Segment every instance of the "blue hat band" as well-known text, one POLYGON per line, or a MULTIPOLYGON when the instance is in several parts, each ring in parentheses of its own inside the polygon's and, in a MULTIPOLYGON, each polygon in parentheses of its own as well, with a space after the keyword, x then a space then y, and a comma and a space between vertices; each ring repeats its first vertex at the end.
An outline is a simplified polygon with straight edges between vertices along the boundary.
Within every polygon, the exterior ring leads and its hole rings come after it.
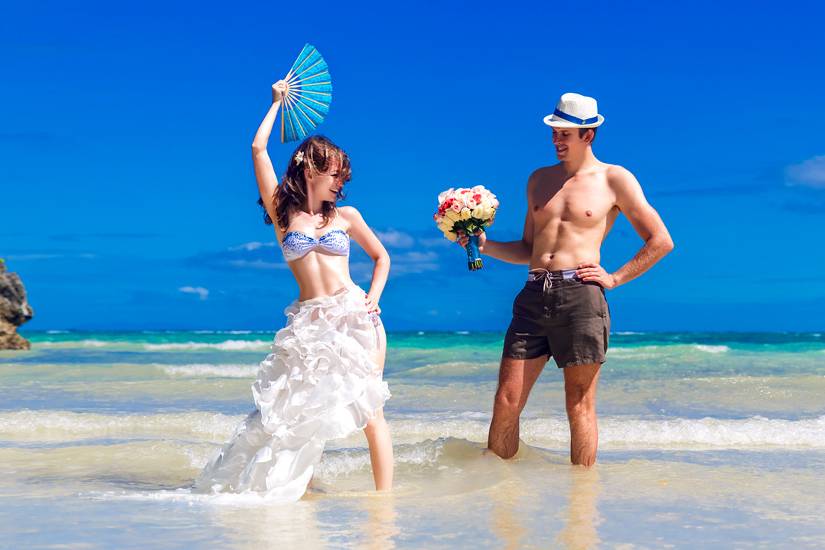
POLYGON ((564 120, 581 125, 594 123, 598 121, 598 116, 586 119, 579 118, 568 114, 563 112, 558 109, 555 109, 553 115, 564 120))

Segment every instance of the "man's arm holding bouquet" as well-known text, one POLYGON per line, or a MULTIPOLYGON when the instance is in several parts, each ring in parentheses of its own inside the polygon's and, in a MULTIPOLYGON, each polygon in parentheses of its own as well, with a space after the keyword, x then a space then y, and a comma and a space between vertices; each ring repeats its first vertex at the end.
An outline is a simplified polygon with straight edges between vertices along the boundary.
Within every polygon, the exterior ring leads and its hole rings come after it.
MULTIPOLYGON (((532 178, 528 181, 527 192, 527 210, 522 238, 515 241, 495 241, 487 238, 485 231, 475 231, 479 238, 479 252, 505 262, 516 264, 529 264, 532 254, 534 226, 532 214, 532 190, 533 182, 532 178)), ((465 247, 469 238, 463 232, 459 232, 459 238, 457 242, 465 247)))

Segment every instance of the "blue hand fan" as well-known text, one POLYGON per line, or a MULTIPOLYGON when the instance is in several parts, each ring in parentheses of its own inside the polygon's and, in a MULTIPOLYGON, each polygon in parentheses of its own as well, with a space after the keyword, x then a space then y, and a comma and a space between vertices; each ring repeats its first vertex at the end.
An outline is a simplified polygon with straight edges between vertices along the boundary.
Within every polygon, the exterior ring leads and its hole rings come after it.
POLYGON ((306 44, 284 80, 288 85, 282 102, 281 135, 281 143, 304 139, 311 131, 321 123, 328 112, 332 99, 332 85, 327 63, 313 45, 306 44))

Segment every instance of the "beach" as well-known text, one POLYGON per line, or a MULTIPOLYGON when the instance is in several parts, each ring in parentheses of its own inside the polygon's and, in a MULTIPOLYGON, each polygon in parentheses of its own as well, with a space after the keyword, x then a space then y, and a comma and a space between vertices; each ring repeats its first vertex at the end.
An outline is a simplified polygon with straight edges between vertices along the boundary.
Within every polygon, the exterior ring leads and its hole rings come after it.
POLYGON ((298 504, 274 505, 255 495, 198 495, 188 489, 197 474, 253 407, 250 389, 260 360, 268 353, 272 331, 116 332, 27 331, 33 350, 0 352, 0 519, 3 548, 258 548, 264 545, 307 548, 499 548, 824 547, 825 527, 820 515, 825 503, 825 338, 820 333, 613 333, 608 359, 602 370, 598 398, 600 449, 597 465, 590 469, 569 466, 562 374, 551 361, 533 391, 522 419, 522 447, 514 460, 505 461, 484 453, 503 334, 498 333, 390 332, 385 377, 393 394, 385 409, 396 453, 396 488, 391 494, 374 493, 364 434, 329 443, 308 494, 298 504))

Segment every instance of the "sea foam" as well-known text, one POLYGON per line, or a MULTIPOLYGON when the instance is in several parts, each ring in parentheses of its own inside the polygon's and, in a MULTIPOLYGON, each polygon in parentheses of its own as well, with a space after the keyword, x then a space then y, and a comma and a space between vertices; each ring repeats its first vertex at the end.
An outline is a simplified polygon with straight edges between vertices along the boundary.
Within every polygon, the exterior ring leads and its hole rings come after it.
MULTIPOLYGON (((825 416, 796 420, 790 420, 758 416, 742 419, 607 416, 599 419, 600 448, 635 449, 749 449, 755 448, 825 449, 825 416)), ((9 441, 71 441, 106 438, 156 438, 208 442, 219 445, 229 438, 244 416, 204 412, 140 414, 108 414, 25 410, 0 413, 0 438, 9 441)), ((419 414, 395 416, 388 412, 387 417, 393 433, 394 442, 399 445, 411 444, 448 437, 479 442, 486 441, 489 422, 489 414, 419 414)), ((566 418, 560 416, 549 418, 526 418, 521 422, 521 438, 529 444, 548 448, 565 447, 569 441, 569 428, 566 418)), ((331 441, 330 448, 361 447, 363 436, 357 433, 346 439, 331 441)))
POLYGON ((725 353, 731 350, 731 348, 725 345, 706 345, 698 344, 693 347, 700 351, 717 354, 718 353, 725 353))
POLYGON ((83 339, 85 340, 47 341, 34 342, 34 348, 41 347, 70 348, 80 347, 89 348, 100 348, 113 345, 122 345, 124 342, 114 342, 91 339, 83 339))
MULTIPOLYGON (((773 419, 757 416, 745 419, 687 418, 647 418, 608 416, 599 419, 599 443, 602 448, 726 449, 749 448, 825 448, 825 416, 800 420, 773 419)), ((474 441, 486 441, 489 419, 450 418, 390 419, 394 437, 398 442, 431 439, 447 436, 474 441)), ((569 443, 569 427, 566 417, 551 418, 532 418, 521 422, 521 438, 531 445, 554 447, 569 443)))
POLYGON ((171 376, 178 377, 186 377, 205 378, 209 377, 226 378, 254 378, 257 373, 259 367, 256 365, 234 364, 191 364, 177 365, 155 364, 154 366, 171 376))
POLYGON ((188 350, 211 349, 226 351, 257 350, 264 350, 269 349, 272 341, 258 340, 224 340, 226 341, 212 343, 200 342, 183 342, 177 343, 143 344, 144 349, 151 351, 176 350, 188 350))
POLYGON ((115 414, 81 413, 69 411, 47 411, 24 410, 12 412, 0 412, 0 439, 19 441, 69 441, 112 437, 129 438, 156 437, 221 441, 229 436, 243 417, 204 412, 143 414, 115 414))

